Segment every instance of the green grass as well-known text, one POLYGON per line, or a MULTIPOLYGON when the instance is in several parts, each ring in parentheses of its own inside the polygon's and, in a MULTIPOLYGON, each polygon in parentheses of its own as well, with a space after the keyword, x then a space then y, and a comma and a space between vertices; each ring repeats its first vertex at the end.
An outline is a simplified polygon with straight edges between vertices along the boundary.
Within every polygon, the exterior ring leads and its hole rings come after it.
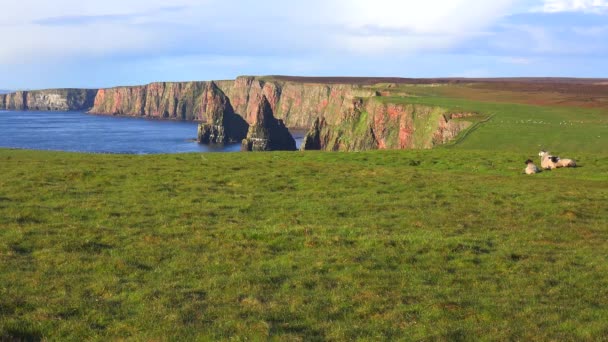
MULTIPOLYGON (((0 340, 336 340, 608 340, 608 134, 608 118, 603 110, 475 101, 448 97, 433 87, 403 87, 396 89, 416 97, 378 97, 373 99, 393 103, 432 105, 454 111, 476 112, 475 125, 451 145, 427 151, 379 151, 356 153, 301 153, 201 154, 143 156, 93 155, 0 149, 0 340), (583 167, 546 172, 533 176, 523 176, 524 161, 544 148, 574 159, 583 167)), ((356 132, 362 133, 367 112, 357 122, 346 122, 356 132)))
MULTIPOLYGON (((527 143, 515 143, 515 151, 503 152, 506 136, 500 137, 497 151, 468 150, 485 142, 485 128, 500 132, 488 124, 472 134, 455 148, 426 151, 383 151, 359 153, 275 153, 136 156, 90 155, 0 149, 0 339, 97 340, 221 340, 225 339, 328 340, 602 340, 608 337, 608 156, 605 146, 569 149, 583 167, 523 176, 524 160, 535 155, 537 147, 522 152, 527 143)), ((497 121, 508 119, 494 106, 497 121)))
MULTIPOLYGON (((475 127, 475 132, 457 144, 459 149, 514 151, 520 152, 546 149, 554 153, 593 152, 608 154, 608 113, 600 109, 593 109, 573 107, 539 106, 521 104, 481 102, 464 99, 436 96, 419 93, 417 97, 395 97, 377 98, 388 103, 420 104, 443 107, 451 111, 469 111, 479 113, 491 119, 475 127)), ((429 91, 433 88, 418 87, 423 90, 429 91)))

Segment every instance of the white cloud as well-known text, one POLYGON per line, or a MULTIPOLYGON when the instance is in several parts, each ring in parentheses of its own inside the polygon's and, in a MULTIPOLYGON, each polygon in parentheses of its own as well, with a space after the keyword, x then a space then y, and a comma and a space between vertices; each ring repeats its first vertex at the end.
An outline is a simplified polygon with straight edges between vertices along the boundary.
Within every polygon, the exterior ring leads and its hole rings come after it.
POLYGON ((188 0, 177 0, 173 1, 161 0, 116 0, 94 1, 68 0, 55 0, 51 1, 39 0, 22 0, 20 1, 12 1, 2 4, 2 11, 0 11, 0 25, 3 26, 15 24, 27 24, 35 20, 52 17, 81 16, 112 15, 120 15, 144 12, 153 9, 182 6, 188 6, 206 1, 188 0))
POLYGON ((540 10, 540 11, 548 13, 571 12, 603 13, 608 11, 608 0, 544 0, 544 4, 540 10))
POLYGON ((22 64, 86 57, 103 57, 140 54, 172 55, 183 50, 188 54, 228 54, 241 55, 266 53, 315 53, 319 52, 369 54, 414 53, 424 51, 448 49, 472 37, 483 35, 485 30, 514 6, 524 0, 437 0, 415 1, 391 0, 313 0, 305 1, 262 0, 255 2, 240 0, 116 0, 94 1, 72 0, 23 0, 4 3, 0 15, 0 28, 3 32, 3 47, 0 51, 0 64, 22 64))
POLYGON ((12 2, 5 4, 0 12, 0 30, 3 34, 3 47, 0 51, 0 63, 22 65, 44 61, 50 64, 57 60, 84 57, 102 57, 118 53, 130 53, 154 48, 157 42, 161 45, 169 39, 169 32, 163 28, 151 29, 147 24, 158 20, 177 22, 179 6, 187 6, 198 1, 192 0, 178 0, 174 1, 148 0, 123 1, 117 0, 95 1, 65 0, 52 1, 36 0, 24 0, 19 2, 12 2))
POLYGON ((431 0, 421 1, 377 0, 373 2, 365 0, 334 0, 331 5, 338 7, 331 13, 341 13, 333 19, 335 23, 348 30, 334 36, 336 46, 357 52, 374 53, 410 53, 428 50, 448 49, 470 38, 483 35, 485 30, 498 19, 509 13, 509 9, 521 1, 514 0, 496 0, 492 1, 476 0, 431 0))

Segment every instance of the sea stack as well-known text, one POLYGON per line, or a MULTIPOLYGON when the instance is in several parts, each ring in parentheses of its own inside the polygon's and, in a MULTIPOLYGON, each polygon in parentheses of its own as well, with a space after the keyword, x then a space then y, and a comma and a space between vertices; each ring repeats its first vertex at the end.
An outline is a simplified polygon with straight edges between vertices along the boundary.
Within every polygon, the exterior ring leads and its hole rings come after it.
POLYGON ((274 151, 278 150, 285 151, 293 151, 297 150, 295 140, 285 125, 283 121, 275 118, 270 103, 264 94, 253 116, 254 120, 251 124, 246 138, 242 142, 241 151, 274 151))
POLYGON ((248 128, 248 124, 242 117, 235 113, 233 108, 229 100, 221 90, 216 85, 212 81, 201 96, 201 109, 207 122, 199 124, 198 133, 198 142, 206 144, 222 144, 242 141, 246 136, 248 128))

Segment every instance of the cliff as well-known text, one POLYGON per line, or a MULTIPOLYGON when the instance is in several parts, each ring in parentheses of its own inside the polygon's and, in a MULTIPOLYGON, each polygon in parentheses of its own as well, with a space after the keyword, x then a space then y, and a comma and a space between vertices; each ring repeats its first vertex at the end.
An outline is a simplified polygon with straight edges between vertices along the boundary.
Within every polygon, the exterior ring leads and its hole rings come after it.
POLYGON ((361 99, 353 101, 352 110, 344 115, 340 119, 320 117, 316 118, 302 145, 302 149, 309 150, 348 151, 356 151, 376 149, 426 149, 449 142, 464 130, 470 127, 472 123, 464 118, 476 115, 472 113, 457 113, 453 114, 444 108, 422 105, 385 103, 382 99, 370 98, 365 101, 361 99))
POLYGON ((209 91, 218 89, 214 82, 160 82, 143 86, 125 87, 119 87, 99 90, 90 113, 132 116, 142 116, 166 119, 205 121, 207 117, 205 106, 209 91))
MULTIPOLYGON (((219 144, 242 141, 246 136, 249 126, 243 118, 235 113, 230 101, 220 89, 212 82, 207 84, 204 92, 200 99, 200 109, 201 114, 199 116, 204 122, 199 125, 198 132, 198 142, 207 144, 211 143, 215 144, 219 144)), ((194 102, 189 105, 194 106, 194 102)))
POLYGON ((0 109, 71 110, 85 110, 90 108, 90 113, 178 120, 199 121, 198 140, 202 143, 217 143, 238 142, 248 138, 247 149, 266 149, 263 144, 272 149, 278 146, 272 142, 280 140, 281 149, 292 149, 291 143, 280 132, 287 132, 286 127, 310 130, 303 145, 303 149, 312 149, 346 151, 357 150, 430 148, 436 145, 447 143, 471 125, 462 112, 460 117, 454 117, 447 109, 421 105, 389 103, 391 96, 407 96, 407 94, 397 94, 376 85, 358 83, 352 84, 337 84, 329 82, 307 82, 292 78, 243 76, 231 81, 187 82, 159 82, 146 85, 93 90, 67 89, 17 92, 0 96, 0 109))
POLYGON ((21 91, 16 91, 18 92, 7 94, 5 95, 4 104, 4 109, 9 110, 28 110, 27 101, 27 92, 21 91))
POLYGON ((353 98, 373 96, 375 92, 369 88, 358 85, 342 84, 299 83, 272 79, 249 77, 244 76, 229 82, 218 82, 218 85, 231 100, 236 112, 240 114, 250 123, 262 97, 266 97, 273 111, 275 117, 282 120, 288 127, 309 129, 317 116, 332 117, 338 117, 351 110, 353 98))
POLYGON ((297 149, 295 140, 281 119, 275 119, 270 103, 266 97, 263 95, 251 119, 253 122, 249 128, 247 136, 242 143, 242 151, 270 151, 279 150, 294 151, 297 149))
POLYGON ((354 98, 371 96, 375 93, 368 88, 356 85, 338 84, 339 85, 306 83, 297 83, 254 77, 242 76, 233 81, 153 83, 144 86, 120 87, 99 90, 90 113, 99 114, 137 116, 184 120, 206 121, 208 117, 203 102, 211 84, 219 89, 229 100, 233 111, 251 124, 255 121, 255 115, 263 96, 267 99, 275 117, 282 120, 286 126, 294 128, 309 128, 317 116, 330 116, 348 110, 354 98))
POLYGON ((49 90, 23 91, 19 91, 12 93, 0 95, 0 109, 11 110, 39 110, 43 111, 52 110, 68 111, 77 110, 89 110, 93 105, 97 90, 87 89, 51 89, 49 90))

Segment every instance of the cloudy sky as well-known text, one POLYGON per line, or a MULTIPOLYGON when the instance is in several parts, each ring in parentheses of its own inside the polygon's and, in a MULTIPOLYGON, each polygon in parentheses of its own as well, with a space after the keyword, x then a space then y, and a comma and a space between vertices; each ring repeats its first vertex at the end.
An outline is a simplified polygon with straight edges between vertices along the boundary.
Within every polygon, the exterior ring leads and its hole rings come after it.
POLYGON ((0 89, 28 89, 54 87, 103 87, 163 81, 229 79, 239 75, 314 75, 436 77, 555 76, 608 77, 608 0, 305 0, 106 0, 102 1, 76 0, 1 0, 0 27, 2 34, 0 53, 0 89))

